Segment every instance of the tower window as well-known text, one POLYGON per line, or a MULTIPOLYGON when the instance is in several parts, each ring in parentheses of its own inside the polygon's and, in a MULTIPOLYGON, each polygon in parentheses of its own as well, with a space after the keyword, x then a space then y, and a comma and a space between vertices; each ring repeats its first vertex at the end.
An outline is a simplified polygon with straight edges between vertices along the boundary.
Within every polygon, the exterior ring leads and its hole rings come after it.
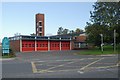
POLYGON ((42 26, 42 22, 39 22, 39 26, 42 26))
POLYGON ((42 28, 40 26, 39 31, 42 31, 42 28))
POLYGON ((42 33, 39 33, 40 36, 42 36, 42 33))

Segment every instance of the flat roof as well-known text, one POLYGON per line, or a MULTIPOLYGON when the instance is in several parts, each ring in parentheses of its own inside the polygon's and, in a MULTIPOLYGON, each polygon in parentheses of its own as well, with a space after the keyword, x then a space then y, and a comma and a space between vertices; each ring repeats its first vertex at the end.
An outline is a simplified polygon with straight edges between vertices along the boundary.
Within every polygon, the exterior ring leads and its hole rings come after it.
POLYGON ((72 37, 70 36, 42 36, 28 35, 19 35, 17 36, 9 37, 10 40, 21 40, 19 39, 26 40, 71 40, 72 37))

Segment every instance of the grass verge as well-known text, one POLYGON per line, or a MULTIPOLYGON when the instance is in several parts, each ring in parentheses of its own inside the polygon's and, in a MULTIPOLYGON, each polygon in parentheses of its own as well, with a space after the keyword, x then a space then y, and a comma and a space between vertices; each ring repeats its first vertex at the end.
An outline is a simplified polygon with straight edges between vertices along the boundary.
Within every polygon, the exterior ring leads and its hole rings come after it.
POLYGON ((8 55, 9 54, 5 54, 1 57, 4 58, 13 58, 17 56, 11 54, 11 53, 8 55))
MULTIPOLYGON (((12 58, 16 57, 15 52, 10 49, 10 53, 9 54, 5 53, 6 54, 1 54, 1 56, 0 57, 5 58, 12 58)), ((1 50, 1 52, 2 52, 2 51, 1 50)))
POLYGON ((104 48, 103 52, 101 51, 102 50, 97 47, 93 49, 91 49, 85 50, 78 53, 77 54, 91 55, 99 55, 112 54, 120 54, 118 50, 120 50, 118 46, 117 46, 116 50, 117 49, 115 53, 114 50, 112 46, 104 46, 104 48))

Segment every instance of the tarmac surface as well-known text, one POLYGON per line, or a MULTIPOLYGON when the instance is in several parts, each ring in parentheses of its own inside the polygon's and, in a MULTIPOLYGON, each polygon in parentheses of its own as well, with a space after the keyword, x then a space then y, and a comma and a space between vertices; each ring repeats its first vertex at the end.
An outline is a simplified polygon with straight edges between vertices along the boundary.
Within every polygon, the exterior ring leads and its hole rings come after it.
POLYGON ((119 65, 120 61, 118 59, 118 54, 110 55, 77 55, 76 53, 80 52, 80 50, 72 50, 70 51, 58 51, 40 52, 33 52, 17 53, 16 52, 17 56, 15 59, 9 60, 2 60, 2 77, 5 78, 118 78, 119 70, 119 65))

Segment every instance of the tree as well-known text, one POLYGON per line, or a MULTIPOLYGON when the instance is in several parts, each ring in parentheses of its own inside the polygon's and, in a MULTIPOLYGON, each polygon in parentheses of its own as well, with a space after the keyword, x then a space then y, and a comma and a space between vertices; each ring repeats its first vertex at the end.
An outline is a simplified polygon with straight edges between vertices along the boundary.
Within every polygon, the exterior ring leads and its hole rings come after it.
POLYGON ((70 30, 69 33, 69 34, 73 34, 74 32, 74 30, 70 30))
POLYGON ((59 27, 57 34, 60 35, 64 34, 63 33, 63 28, 61 27, 59 27))
POLYGON ((78 33, 82 32, 84 31, 79 28, 76 28, 75 32, 78 33))
MULTIPOLYGON (((88 34, 88 39, 87 41, 95 44, 95 45, 99 45, 96 43, 99 43, 100 42, 97 37, 100 35, 98 34, 103 34, 104 36, 104 42, 110 43, 113 42, 113 32, 115 28, 117 31, 118 36, 120 33, 119 29, 120 29, 119 25, 120 23, 120 14, 119 16, 120 12, 120 1, 119 3, 115 2, 109 3, 111 2, 96 2, 93 6, 94 10, 92 11, 94 12, 90 11, 91 16, 90 17, 90 21, 92 22, 88 23, 87 21, 87 25, 85 29, 87 34, 88 34)), ((118 42, 118 37, 117 40, 118 42)), ((120 39, 120 36, 119 37, 120 39)))
POLYGON ((60 26, 57 32, 58 35, 70 34, 79 33, 81 32, 82 34, 83 30, 79 28, 76 28, 75 32, 74 30, 70 30, 65 28, 65 29, 61 27, 60 26))
POLYGON ((68 29, 64 29, 63 32, 63 34, 68 34, 69 29, 68 31, 68 29))
POLYGON ((89 24, 91 25, 87 26, 87 28, 85 28, 87 35, 88 33, 87 41, 88 43, 92 43, 96 46, 99 46, 100 48, 101 40, 100 34, 101 34, 105 35, 105 31, 107 30, 103 29, 104 27, 105 26, 101 26, 98 24, 89 24))
POLYGON ((14 36, 18 36, 22 34, 20 33, 18 33, 18 32, 14 34, 14 36))
POLYGON ((33 33, 29 35, 34 36, 37 34, 33 33))

